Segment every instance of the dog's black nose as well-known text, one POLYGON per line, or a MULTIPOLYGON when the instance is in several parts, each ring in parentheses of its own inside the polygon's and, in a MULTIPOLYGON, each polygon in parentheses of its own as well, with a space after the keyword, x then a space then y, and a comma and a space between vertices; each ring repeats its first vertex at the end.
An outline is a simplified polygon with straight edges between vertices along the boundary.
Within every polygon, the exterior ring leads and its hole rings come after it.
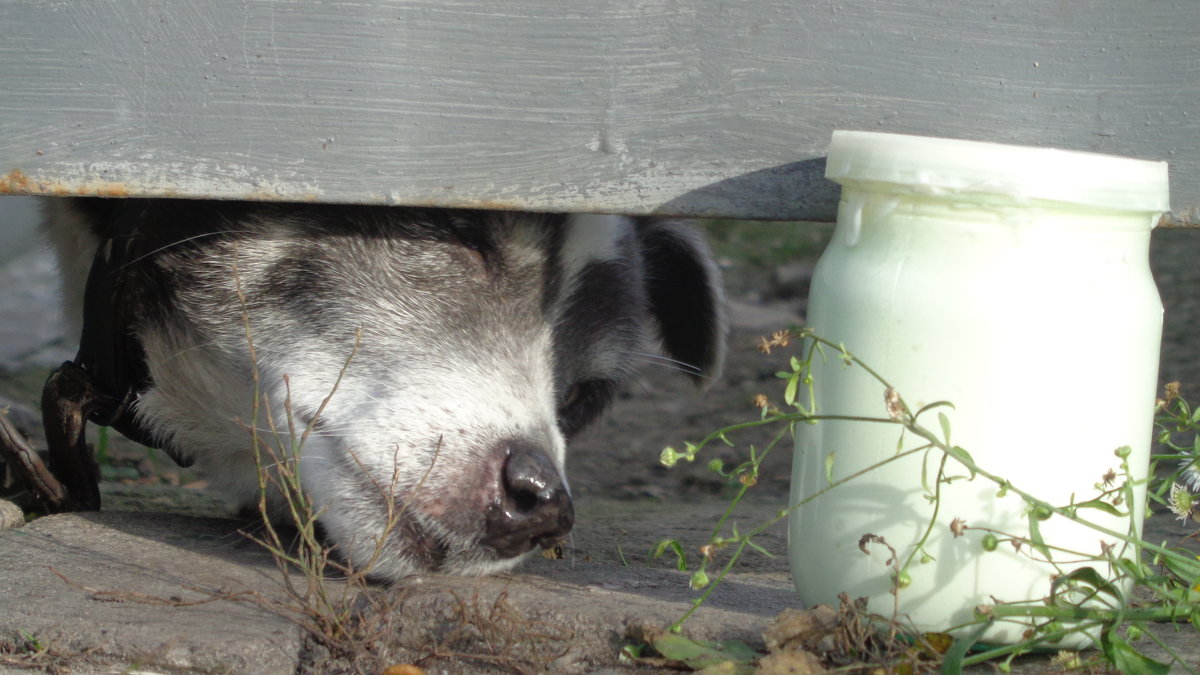
POLYGON ((550 546, 570 531, 574 520, 573 505, 568 491, 551 459, 541 450, 514 442, 506 448, 507 454, 499 476, 499 493, 488 510, 483 544, 492 548, 503 558, 514 557, 532 549, 535 545, 550 546))

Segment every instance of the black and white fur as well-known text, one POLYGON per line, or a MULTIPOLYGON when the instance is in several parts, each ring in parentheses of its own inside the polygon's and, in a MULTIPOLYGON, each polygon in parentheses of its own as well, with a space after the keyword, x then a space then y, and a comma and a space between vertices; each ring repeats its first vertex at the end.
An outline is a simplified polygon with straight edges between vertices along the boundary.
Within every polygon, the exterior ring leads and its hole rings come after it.
POLYGON ((60 257, 68 315, 79 320, 89 267, 98 245, 116 229, 136 232, 143 252, 129 262, 128 325, 146 370, 131 411, 151 442, 182 463, 194 462, 236 503, 255 503, 259 489, 249 434, 256 368, 268 409, 258 415, 286 429, 286 401, 299 428, 314 427, 300 452, 300 474, 328 536, 351 564, 371 559, 393 513, 401 518, 388 534, 373 573, 387 579, 430 570, 477 575, 508 569, 529 549, 561 537, 571 525, 572 510, 564 469, 566 442, 604 410, 615 388, 639 361, 656 360, 656 345, 703 383, 718 374, 724 348, 726 318, 718 270, 701 238, 689 227, 675 222, 594 215, 553 215, 487 211, 166 200, 48 199, 45 227, 60 257), (247 322, 258 362, 252 364, 247 322))

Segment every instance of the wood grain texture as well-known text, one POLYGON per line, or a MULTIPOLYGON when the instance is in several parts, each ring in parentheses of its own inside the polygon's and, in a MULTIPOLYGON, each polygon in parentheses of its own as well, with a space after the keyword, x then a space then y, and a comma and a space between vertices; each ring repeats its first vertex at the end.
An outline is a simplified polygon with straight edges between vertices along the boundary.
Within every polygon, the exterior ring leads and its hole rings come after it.
POLYGON ((507 207, 529 209, 832 220, 838 191, 822 179, 824 150, 834 128, 927 134, 1102 152, 1171 162, 1174 221, 1200 224, 1200 3, 1190 0, 1115 3, 1108 0, 1012 0, 997 4, 954 0, 741 0, 509 0, 499 3, 453 0, 187 0, 4 0, 0 13, 0 191, 37 193, 86 193, 507 207))

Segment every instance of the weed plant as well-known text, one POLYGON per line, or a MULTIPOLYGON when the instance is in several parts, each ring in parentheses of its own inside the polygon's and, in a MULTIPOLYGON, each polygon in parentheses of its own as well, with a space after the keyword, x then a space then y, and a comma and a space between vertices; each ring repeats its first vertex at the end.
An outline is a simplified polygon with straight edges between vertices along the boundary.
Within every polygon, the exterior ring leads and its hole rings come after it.
MULTIPOLYGON (((935 479, 926 486, 929 514, 922 538, 901 551, 874 534, 865 534, 858 544, 865 554, 878 546, 888 550, 896 608, 891 616, 870 615, 864 602, 842 597, 842 630, 858 636, 838 653, 825 654, 825 661, 849 669, 880 667, 910 672, 956 673, 974 664, 991 663, 1006 671, 1018 655, 1053 649, 1063 637, 1082 632, 1099 648, 1095 654, 1063 652, 1054 659, 1058 667, 1108 666, 1125 673, 1199 672, 1148 628, 1154 622, 1174 623, 1177 630, 1200 630, 1200 558, 1179 544, 1146 541, 1137 535, 1131 516, 1136 483, 1127 461, 1129 448, 1115 451, 1121 467, 1097 483, 1098 495, 1087 501, 1054 505, 975 461, 967 450, 950 442, 950 423, 942 408, 952 405, 944 400, 913 411, 889 382, 843 347, 803 329, 779 332, 761 342, 763 352, 796 345, 788 370, 777 374, 784 384, 781 408, 762 395, 756 398, 759 418, 714 431, 698 442, 664 450, 660 459, 665 466, 698 459, 707 445, 717 442, 733 445, 738 432, 761 426, 779 429, 764 448, 749 447, 747 460, 731 468, 714 459, 708 467, 737 486, 736 493, 693 563, 679 540, 663 540, 652 553, 653 558, 674 553, 679 568, 690 572, 690 587, 700 591, 691 608, 651 644, 666 656, 702 654, 708 664, 730 650, 730 645, 681 642, 677 633, 749 549, 767 554, 753 539, 810 502, 885 465, 916 453, 933 453, 928 465, 937 467, 935 479), (1072 557, 1092 563, 1059 572, 1047 597, 977 607, 972 624, 945 627, 946 633, 915 633, 907 628, 898 607, 913 565, 929 559, 923 549, 938 521, 941 486, 965 476, 968 480, 991 481, 1000 495, 1014 494, 1025 502, 1029 533, 986 531, 980 540, 983 556, 1005 543, 1051 564, 1056 542, 1041 537, 1039 524, 1052 517, 1071 520, 1121 544, 1102 547, 1100 554, 1071 551, 1072 557), (898 433, 912 435, 924 442, 836 481, 827 465, 825 487, 751 530, 740 531, 731 519, 739 503, 758 480, 761 462, 782 441, 790 441, 797 424, 816 424, 829 419, 896 426, 898 433), (824 416, 804 402, 813 400, 813 359, 839 359, 844 368, 862 368, 885 389, 878 417, 824 416), (1019 644, 992 647, 975 644, 995 622, 1014 620, 1030 625, 1019 644), (1129 529, 1119 532, 1088 518, 1098 512, 1127 517, 1129 529), (1171 661, 1161 662, 1143 653, 1145 641, 1156 645, 1171 661), (854 623, 873 625, 879 629, 865 632, 854 623)), ((1175 382, 1158 402, 1159 445, 1166 451, 1154 457, 1146 496, 1151 505, 1172 511, 1181 521, 1200 521, 1200 413, 1180 396, 1175 382)), ((727 658, 733 671, 747 672, 760 655, 727 658)), ((956 536, 970 527, 957 517, 950 525, 956 536)))
POLYGON ((356 566, 325 545, 318 524, 321 513, 304 489, 300 461, 303 448, 338 389, 361 343, 361 329, 355 329, 355 342, 328 394, 303 429, 298 428, 293 412, 289 377, 282 376, 284 391, 282 424, 274 418, 272 401, 262 385, 250 314, 235 261, 233 268, 250 362, 254 396, 248 428, 255 460, 259 494, 257 513, 261 531, 242 534, 267 550, 280 573, 284 594, 282 601, 258 593, 247 597, 251 602, 292 621, 320 643, 333 657, 358 660, 378 649, 384 649, 391 632, 392 602, 386 594, 369 592, 370 576, 406 506, 396 505, 396 474, 388 485, 375 484, 386 510, 385 529, 375 537, 373 552, 366 561, 356 566))

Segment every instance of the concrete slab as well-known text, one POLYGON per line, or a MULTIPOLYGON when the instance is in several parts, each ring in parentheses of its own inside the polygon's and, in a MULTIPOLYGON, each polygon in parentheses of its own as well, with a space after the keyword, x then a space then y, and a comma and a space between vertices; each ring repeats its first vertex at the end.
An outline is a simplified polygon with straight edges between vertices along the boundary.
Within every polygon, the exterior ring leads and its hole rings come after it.
MULTIPOLYGON (((160 672, 179 673, 333 673, 378 672, 383 664, 420 662, 428 673, 546 672, 579 673, 625 672, 631 667, 617 660, 621 647, 640 626, 667 626, 686 611, 697 593, 688 589, 686 573, 646 565, 649 550, 660 537, 676 537, 692 552, 718 514, 716 506, 693 504, 682 518, 677 505, 593 500, 581 504, 579 525, 563 560, 533 558, 512 574, 486 578, 422 576, 391 589, 370 588, 358 603, 365 621, 374 623, 356 659, 331 653, 289 621, 252 603, 229 600, 191 604, 218 595, 255 593, 282 600, 279 574, 266 553, 237 533, 238 521, 122 511, 52 516, 0 535, 0 643, 32 638, 47 651, 42 657, 7 658, 0 649, 0 675, 18 666, 74 673, 160 672)), ((780 611, 796 605, 784 557, 750 556, 686 625, 688 636, 706 640, 739 639, 760 647, 762 631, 780 611)), ((1200 662, 1200 644, 1191 628, 1164 628, 1155 632, 1177 651, 1200 662)), ((738 522, 755 524, 772 515, 777 505, 747 504, 738 522)), ((1045 673, 1048 656, 1016 663, 1014 673, 1045 673)), ((773 529, 759 540, 769 551, 782 552, 784 533, 773 529)), ((1168 518, 1156 518, 1150 532, 1157 536, 1173 529, 1168 518)))
MULTIPOLYGON (((370 672, 390 663, 419 663, 429 672, 535 672, 568 673, 624 672, 634 668, 618 660, 623 646, 634 642, 644 628, 659 630, 677 620, 689 607, 696 592, 688 590, 686 576, 676 571, 643 567, 617 568, 610 564, 536 559, 521 567, 519 574, 470 579, 439 576, 422 577, 380 594, 373 600, 394 618, 376 652, 387 656, 362 671, 370 672)), ((792 586, 783 575, 747 576, 730 580, 685 624, 688 637, 708 641, 739 640, 761 648, 763 630, 778 613, 791 604, 792 586)), ((311 653, 301 673, 350 672, 349 663, 311 653)))
MULTIPOLYGON (((237 521, 148 513, 114 511, 52 516, 0 534, 0 639, 18 641, 27 636, 48 650, 45 659, 7 659, 0 651, 0 666, 36 666, 53 660, 63 672, 102 673, 127 671, 272 673, 337 672, 346 665, 304 636, 290 621, 245 602, 228 600, 186 605, 224 593, 256 593, 283 600, 279 574, 266 553, 237 533, 237 521)), ((683 572, 645 567, 646 553, 659 533, 667 508, 642 509, 645 519, 631 519, 627 504, 612 502, 585 506, 574 544, 562 560, 531 559, 514 574, 485 578, 424 576, 392 589, 372 588, 367 599, 384 597, 387 611, 386 655, 393 660, 416 660, 450 648, 459 658, 447 667, 433 660, 427 672, 489 672, 498 642, 487 631, 505 632, 503 659, 533 670, 585 673, 623 668, 617 654, 630 627, 667 625, 683 614, 694 596, 683 572)), ((691 635, 703 639, 741 639, 756 643, 769 620, 792 602, 792 588, 781 560, 763 559, 750 571, 726 583, 687 625, 691 635)), ((690 528, 668 529, 664 534, 690 539, 690 528)), ((781 532, 765 536, 767 546, 780 546, 781 532)), ((710 508, 698 507, 697 519, 716 515, 710 508)), ((752 508, 754 518, 774 510, 764 506, 752 508)))
POLYGON ((158 597, 182 603, 199 601, 223 591, 252 589, 269 594, 278 594, 277 576, 268 556, 236 533, 233 522, 127 511, 47 516, 21 528, 0 533, 0 638, 30 636, 73 672, 107 672, 116 669, 282 674, 295 672, 301 641, 300 631, 288 621, 248 605, 226 601, 176 606, 153 601, 158 597))

